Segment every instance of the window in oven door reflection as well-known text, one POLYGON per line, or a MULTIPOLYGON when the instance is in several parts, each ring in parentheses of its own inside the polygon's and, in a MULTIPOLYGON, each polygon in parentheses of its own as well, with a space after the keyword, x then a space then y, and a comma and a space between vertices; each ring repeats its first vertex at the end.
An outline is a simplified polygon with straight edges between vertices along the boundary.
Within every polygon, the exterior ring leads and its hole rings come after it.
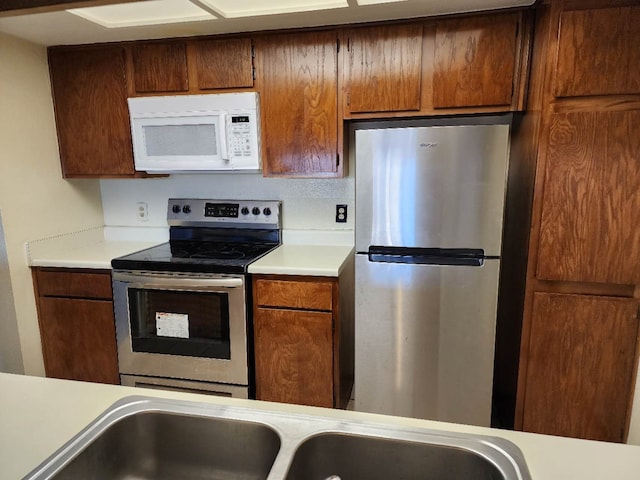
POLYGON ((128 292, 132 348, 134 352, 139 352, 223 359, 230 359, 229 308, 228 294, 216 292, 180 291, 130 288, 128 292))

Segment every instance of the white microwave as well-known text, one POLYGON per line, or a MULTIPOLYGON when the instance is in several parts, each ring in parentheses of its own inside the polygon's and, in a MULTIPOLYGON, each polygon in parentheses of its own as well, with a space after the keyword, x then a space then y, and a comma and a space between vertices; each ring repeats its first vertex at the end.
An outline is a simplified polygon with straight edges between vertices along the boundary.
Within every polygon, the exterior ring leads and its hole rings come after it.
POLYGON ((132 134, 135 170, 149 172, 232 171, 251 171, 260 170, 261 162, 258 94, 254 92, 241 93, 140 97, 128 99, 132 134))

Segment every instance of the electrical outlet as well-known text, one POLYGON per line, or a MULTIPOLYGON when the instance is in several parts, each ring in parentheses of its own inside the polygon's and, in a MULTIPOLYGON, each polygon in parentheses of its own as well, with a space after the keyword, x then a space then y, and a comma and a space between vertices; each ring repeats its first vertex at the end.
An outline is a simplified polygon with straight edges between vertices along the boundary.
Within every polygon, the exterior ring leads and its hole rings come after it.
POLYGON ((137 215, 138 221, 140 221, 144 222, 148 221, 148 204, 145 202, 137 202, 137 215))
POLYGON ((334 220, 338 223, 346 223, 347 221, 347 205, 345 204, 339 204, 337 205, 336 206, 336 220, 334 220))

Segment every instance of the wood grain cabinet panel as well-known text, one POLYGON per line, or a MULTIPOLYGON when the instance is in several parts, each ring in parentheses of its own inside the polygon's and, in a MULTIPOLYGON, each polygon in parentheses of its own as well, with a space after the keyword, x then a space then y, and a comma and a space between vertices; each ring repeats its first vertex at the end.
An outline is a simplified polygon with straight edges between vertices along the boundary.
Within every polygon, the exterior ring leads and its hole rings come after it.
POLYGON ((525 396, 523 430, 532 432, 607 441, 623 442, 629 399, 632 393, 636 343, 638 335, 638 300, 607 297, 536 293, 534 299, 525 396))
POLYGON ((333 284, 330 280, 325 282, 319 281, 306 281, 274 280, 258 279, 256 282, 256 301, 258 306, 272 306, 303 309, 316 310, 332 311, 333 305, 333 284))
POLYGON ((438 21, 436 25, 433 88, 433 103, 435 108, 493 106, 504 106, 512 103, 516 58, 518 51, 517 37, 520 14, 514 13, 479 16, 438 21))
POLYGON ((119 384, 113 308, 112 302, 91 300, 45 297, 40 299, 41 331, 44 355, 46 362, 46 373, 48 377, 61 378, 84 381, 119 384))
POLYGON ((183 92, 189 90, 188 79, 186 45, 182 42, 165 42, 161 43, 142 43, 134 44, 132 48, 134 88, 137 93, 165 92, 183 92))
POLYGON ((347 110, 353 113, 360 112, 378 112, 413 111, 420 110, 422 46, 422 25, 418 24, 385 26, 354 29, 349 32, 347 76, 347 110))
POLYGON ((617 112, 578 112, 553 114, 551 119, 542 209, 537 267, 537 279, 634 285, 640 283, 640 212, 640 111, 621 111, 617 112))
POLYGON ((560 21, 559 42, 557 57, 555 85, 555 96, 562 97, 618 94, 640 94, 640 16, 640 6, 569 11, 562 12, 560 21))
POLYGON ((194 42, 198 88, 203 90, 210 89, 216 89, 252 87, 254 82, 253 73, 253 60, 251 38, 239 38, 237 39, 207 40, 201 40, 194 42))
POLYGON ((38 286, 39 295, 44 296, 75 297, 79 298, 112 300, 112 284, 110 274, 70 270, 48 269, 40 268, 34 271, 35 280, 38 286))
POLYGON ((346 408, 353 384, 353 352, 354 344, 352 263, 349 263, 338 278, 306 276, 272 275, 254 275, 252 280, 254 313, 255 376, 257 399, 289 403, 340 408, 346 408))
POLYGON ((50 377, 86 381, 116 384, 120 384, 117 357, 116 336, 112 296, 110 271, 73 269, 35 268, 33 274, 46 375, 50 377))
POLYGON ((125 50, 120 46, 82 48, 50 48, 48 53, 61 163, 63 176, 68 178, 89 177, 118 177, 135 175, 134 167, 125 73, 125 50))
POLYGON ((334 407, 333 384, 333 360, 332 313, 305 312, 275 309, 257 309, 254 320, 257 381, 256 386, 256 397, 261 400, 329 407, 334 407))
POLYGON ((267 36, 256 39, 256 56, 261 65, 260 78, 260 99, 262 127, 263 175, 268 176, 320 176, 337 177, 342 175, 342 165, 339 165, 338 147, 337 74, 337 34, 333 31, 315 32, 267 36))

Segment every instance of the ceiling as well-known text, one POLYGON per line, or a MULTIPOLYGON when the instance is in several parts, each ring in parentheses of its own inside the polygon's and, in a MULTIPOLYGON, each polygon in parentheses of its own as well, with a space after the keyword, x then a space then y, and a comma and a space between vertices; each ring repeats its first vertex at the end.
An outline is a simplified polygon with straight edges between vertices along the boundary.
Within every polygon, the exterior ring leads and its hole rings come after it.
MULTIPOLYGON (((136 26, 130 26, 139 14, 128 12, 123 19, 114 17, 108 12, 100 15, 108 20, 103 25, 95 22, 95 9, 84 11, 82 16, 64 10, 0 17, 0 31, 44 46, 70 44, 76 44, 231 33, 354 23, 419 17, 532 5, 534 0, 272 0, 148 0, 140 3, 147 7, 151 6, 152 18, 142 20, 152 24, 136 26), (171 10, 179 17, 171 20, 160 18, 164 8, 171 10), (280 3, 281 10, 272 8, 280 3)), ((123 6, 116 4, 116 10, 123 6)))

